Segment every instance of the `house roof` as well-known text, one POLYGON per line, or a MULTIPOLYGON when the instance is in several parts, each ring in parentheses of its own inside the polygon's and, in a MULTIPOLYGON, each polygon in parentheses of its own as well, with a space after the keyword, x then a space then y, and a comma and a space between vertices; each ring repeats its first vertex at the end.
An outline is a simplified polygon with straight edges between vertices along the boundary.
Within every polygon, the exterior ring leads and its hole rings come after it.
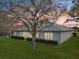
POLYGON ((71 27, 75 27, 75 26, 79 27, 79 22, 71 21, 67 21, 69 22, 64 23, 64 26, 71 27))
POLYGON ((62 14, 57 20, 56 23, 60 25, 63 25, 64 22, 68 20, 67 19, 71 18, 69 14, 67 13, 62 14))
MULTIPOLYGON (((43 31, 71 31, 73 29, 63 26, 59 25, 54 23, 54 25, 52 22, 50 27, 50 23, 49 26, 43 29, 43 31)), ((48 24, 45 24, 46 27, 48 24)))
MULTIPOLYGON (((63 26, 53 23, 49 22, 48 23, 44 23, 41 27, 41 28, 46 27, 43 29, 38 31, 49 31, 47 32, 56 31, 61 31, 59 32, 66 31, 71 31, 73 29, 63 26)), ((24 29, 16 29, 16 31, 28 31, 27 28, 22 28, 24 29)))

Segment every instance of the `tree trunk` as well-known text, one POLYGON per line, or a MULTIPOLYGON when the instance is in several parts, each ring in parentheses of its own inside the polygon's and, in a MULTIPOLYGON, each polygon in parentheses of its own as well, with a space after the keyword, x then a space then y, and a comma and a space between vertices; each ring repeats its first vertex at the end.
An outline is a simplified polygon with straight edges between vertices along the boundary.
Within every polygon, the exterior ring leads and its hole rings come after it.
POLYGON ((24 40, 26 43, 26 38, 24 36, 24 40))
POLYGON ((34 35, 32 37, 32 48, 35 49, 36 48, 36 44, 35 39, 36 39, 34 35))
POLYGON ((12 34, 10 30, 9 34, 10 38, 12 34))

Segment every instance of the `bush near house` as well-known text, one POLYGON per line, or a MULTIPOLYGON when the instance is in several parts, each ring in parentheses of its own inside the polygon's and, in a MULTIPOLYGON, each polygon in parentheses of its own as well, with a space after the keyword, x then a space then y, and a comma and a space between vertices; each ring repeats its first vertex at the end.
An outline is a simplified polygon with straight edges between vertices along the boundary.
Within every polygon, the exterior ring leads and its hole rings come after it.
POLYGON ((74 31, 73 36, 76 37, 77 37, 77 33, 79 30, 79 28, 78 27, 74 27, 72 28, 74 31))
POLYGON ((79 32, 77 32, 77 36, 79 36, 79 32))
POLYGON ((19 39, 24 40, 24 37, 14 36, 9 36, 12 38, 17 39, 21 40, 19 39))
MULTIPOLYGON (((59 42, 50 40, 40 39, 36 39, 36 42, 38 42, 50 44, 59 44, 57 43, 59 42)), ((20 40, 24 40, 24 37, 15 36, 11 36, 11 38, 17 39, 20 40)), ((26 38, 27 41, 32 41, 32 38, 26 38)))

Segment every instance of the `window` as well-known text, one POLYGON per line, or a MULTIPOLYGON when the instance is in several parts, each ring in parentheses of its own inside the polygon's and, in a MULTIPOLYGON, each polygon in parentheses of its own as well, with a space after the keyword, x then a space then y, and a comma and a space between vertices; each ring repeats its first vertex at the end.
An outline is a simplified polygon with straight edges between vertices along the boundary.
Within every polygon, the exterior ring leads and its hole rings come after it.
POLYGON ((49 32, 46 32, 45 35, 45 39, 48 40, 53 40, 53 33, 49 32))

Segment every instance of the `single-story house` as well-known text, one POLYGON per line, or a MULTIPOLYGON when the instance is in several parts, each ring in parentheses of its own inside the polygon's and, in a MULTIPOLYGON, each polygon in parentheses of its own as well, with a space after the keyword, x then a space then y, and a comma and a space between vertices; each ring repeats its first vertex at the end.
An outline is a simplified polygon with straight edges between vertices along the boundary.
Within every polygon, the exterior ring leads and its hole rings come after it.
MULTIPOLYGON (((35 36, 39 39, 45 40, 56 41, 57 41, 58 44, 61 44, 67 40, 72 36, 73 30, 69 28, 62 26, 61 26, 57 24, 53 24, 52 22, 52 25, 45 28, 40 31, 37 31, 37 35, 35 36)), ((32 37, 28 31, 27 28, 23 27, 24 28, 14 30, 14 33, 13 31, 12 36, 18 36, 26 38, 31 38, 32 37)), ((46 26, 47 26, 47 22, 46 24, 43 25, 46 26)), ((50 24, 49 22, 48 24, 50 24)))

